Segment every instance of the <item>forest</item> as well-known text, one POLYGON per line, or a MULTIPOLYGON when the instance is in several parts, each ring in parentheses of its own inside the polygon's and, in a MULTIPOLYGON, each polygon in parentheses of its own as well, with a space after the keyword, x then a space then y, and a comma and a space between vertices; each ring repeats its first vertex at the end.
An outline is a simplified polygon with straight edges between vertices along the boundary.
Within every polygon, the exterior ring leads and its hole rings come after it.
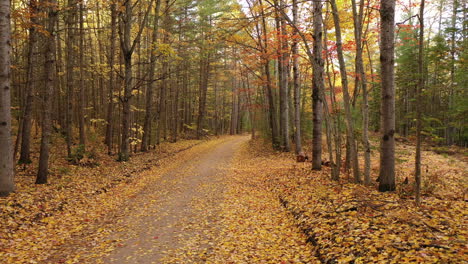
POLYGON ((0 0, 0 189, 0 263, 462 263, 467 261, 468 125, 467 2, 457 0, 103 0, 0 0))

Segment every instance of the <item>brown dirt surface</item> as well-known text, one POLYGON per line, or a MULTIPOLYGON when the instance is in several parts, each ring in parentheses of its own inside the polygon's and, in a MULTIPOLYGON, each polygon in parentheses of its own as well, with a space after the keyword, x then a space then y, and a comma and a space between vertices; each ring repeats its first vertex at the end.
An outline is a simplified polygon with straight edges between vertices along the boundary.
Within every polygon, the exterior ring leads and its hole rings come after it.
POLYGON ((217 229, 218 223, 219 206, 224 192, 224 173, 239 145, 249 139, 245 137, 238 137, 215 146, 211 151, 197 155, 161 177, 158 181, 144 189, 130 204, 128 214, 121 223, 125 229, 111 236, 114 240, 122 240, 118 248, 105 258, 105 263, 161 263, 165 262, 164 258, 174 256, 177 250, 183 246, 185 242, 196 238, 192 247, 193 251, 206 252, 212 248, 217 229))

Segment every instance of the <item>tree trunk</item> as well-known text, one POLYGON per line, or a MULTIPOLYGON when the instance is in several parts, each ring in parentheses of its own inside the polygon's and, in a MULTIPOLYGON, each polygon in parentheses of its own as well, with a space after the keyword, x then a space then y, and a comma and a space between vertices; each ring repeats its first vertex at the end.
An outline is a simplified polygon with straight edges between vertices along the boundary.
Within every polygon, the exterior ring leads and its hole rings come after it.
POLYGON ((263 65, 265 72, 266 82, 265 87, 268 100, 269 107, 268 112, 269 110, 269 119, 270 127, 272 135, 272 144, 274 149, 278 149, 280 146, 279 134, 277 116, 272 87, 272 81, 270 69, 270 60, 268 57, 268 46, 267 35, 268 35, 266 19, 264 12, 263 6, 262 5, 262 1, 260 0, 259 3, 261 7, 261 13, 262 33, 263 33, 259 43, 263 43, 262 45, 263 61, 263 65))
POLYGON ((33 79, 34 77, 34 59, 35 57, 34 52, 36 47, 37 39, 36 28, 34 27, 38 25, 37 17, 38 9, 36 0, 30 0, 29 6, 31 14, 30 21, 31 25, 29 29, 29 36, 27 64, 26 96, 26 100, 23 111, 21 139, 21 146, 20 157, 18 163, 23 164, 27 164, 31 163, 30 154, 30 145, 32 122, 31 124, 33 106, 34 98, 34 85, 35 83, 33 79))
MULTIPOLYGON (((278 41, 280 46, 278 68, 279 69, 280 83, 279 93, 280 97, 280 120, 281 136, 282 150, 286 152, 290 152, 289 127, 289 86, 288 88, 289 80, 289 49, 286 26, 286 22, 283 16, 281 14, 279 17, 279 37, 278 41)), ((284 0, 280 0, 280 7, 284 12, 286 7, 284 0)))
POLYGON ((110 8, 111 10, 111 26, 110 47, 108 57, 108 63, 110 72, 109 73, 109 84, 108 97, 107 114, 107 118, 105 142, 107 146, 109 156, 112 152, 113 139, 113 129, 114 117, 113 119, 114 104, 113 99, 114 101, 114 67, 115 49, 116 51, 115 45, 117 18, 116 4, 112 3, 110 8))
MULTIPOLYGON (((359 11, 357 11, 356 5, 356 1, 352 0, 353 17, 354 25, 354 31, 356 46, 356 60, 355 62, 357 75, 355 85, 355 94, 357 98, 357 89, 360 85, 362 89, 363 100, 362 103, 363 125, 363 129, 362 140, 364 148, 364 159, 365 163, 364 168, 364 183, 369 186, 371 182, 370 175, 370 156, 371 152, 369 139, 368 135, 369 125, 369 107, 368 102, 367 81, 365 71, 364 69, 363 54, 362 33, 364 20, 363 21, 364 5, 364 0, 360 0, 359 7, 359 11)), ((355 97, 354 101, 358 100, 356 98, 355 97)))
MULTIPOLYGON (((181 80, 178 78, 176 82, 174 87, 175 91, 174 90, 173 110, 173 116, 172 135, 172 142, 177 142, 178 138, 178 131, 179 125, 178 127, 179 119, 179 96, 180 84, 179 80, 181 80)), ((180 78, 180 75, 178 75, 179 76, 180 78)))
POLYGON ((237 102, 238 94, 238 90, 236 87, 236 80, 234 76, 232 83, 232 93, 231 112, 231 120, 230 131, 230 135, 234 135, 237 134, 237 125, 238 117, 237 119, 238 111, 237 106, 238 106, 237 102))
POLYGON ((236 128, 237 133, 235 134, 241 134, 243 133, 242 128, 243 130, 243 125, 242 120, 243 122, 242 116, 243 118, 242 99, 243 99, 241 95, 242 95, 241 91, 240 90, 238 94, 237 107, 237 130, 236 128))
POLYGON ((313 40, 313 59, 312 63, 313 69, 313 89, 312 93, 313 107, 313 128, 312 151, 312 170, 321 170, 322 154, 322 127, 323 105, 322 92, 324 89, 324 61, 322 55, 322 40, 323 32, 322 27, 323 23, 322 12, 322 4, 319 0, 315 0, 313 3, 314 16, 313 23, 314 27, 313 40))
POLYGON ((346 67, 343 52, 341 34, 341 30, 337 7, 335 0, 330 1, 331 4, 336 33, 338 60, 339 60, 341 80, 343 89, 344 105, 345 111, 345 115, 347 131, 347 140, 349 144, 350 157, 350 161, 353 168, 354 181, 357 183, 361 182, 360 177, 357 153, 356 148, 354 132, 354 127, 352 118, 351 107, 351 101, 349 93, 348 86, 346 67))
POLYGON ((130 137, 131 115, 131 104, 133 84, 133 76, 132 61, 133 49, 131 45, 131 35, 133 11, 133 5, 131 0, 127 0, 124 5, 125 9, 124 14, 120 21, 122 25, 120 26, 121 44, 125 70, 124 73, 124 94, 122 100, 123 113, 122 114, 122 134, 119 158, 120 161, 126 161, 129 159, 130 145, 130 137))
MULTIPOLYGON (((328 83, 330 88, 330 108, 328 107, 326 98, 327 97, 323 96, 324 100, 325 109, 325 118, 330 120, 326 120, 327 126, 330 131, 327 131, 327 136, 332 136, 334 140, 335 150, 335 157, 336 163, 333 163, 333 156, 330 152, 330 161, 332 164, 332 180, 338 181, 339 180, 341 165, 341 144, 340 121, 340 116, 336 102, 335 95, 335 74, 332 76, 331 72, 335 73, 332 63, 330 62, 327 41, 328 40, 326 27, 324 27, 324 48, 326 56, 327 70, 328 83), (332 69, 330 69, 330 65, 332 65, 332 69)), ((332 144, 328 142, 329 146, 332 144)), ((329 151, 332 152, 331 148, 329 151)))
POLYGON ((200 67, 200 73, 199 96, 199 105, 197 121, 197 139, 201 138, 202 127, 205 114, 206 104, 206 100, 208 87, 210 68, 210 57, 207 50, 204 52, 202 47, 201 56, 207 56, 201 58, 200 67))
POLYGON ((11 35, 10 12, 10 0, 0 0, 0 87, 3 87, 0 91, 0 172, 0 196, 5 196, 14 191, 14 167, 11 131, 11 100, 10 96, 11 86, 11 63, 10 59, 11 49, 11 35))
POLYGON ((381 113, 381 147, 379 183, 379 191, 383 192, 388 191, 394 191, 396 187, 395 184, 395 141, 394 137, 395 129, 395 98, 394 75, 394 46, 395 0, 381 0, 381 6, 380 10, 381 24, 380 58, 381 66, 381 81, 382 87, 381 96, 382 100, 381 113))
MULTIPOLYGON (((456 84, 455 76, 456 54, 456 31, 457 13, 458 5, 458 0, 453 0, 452 12, 451 23, 450 56, 451 59, 450 64, 450 85, 448 97, 448 110, 451 111, 453 107, 453 97, 456 84)), ((452 137, 454 130, 450 122, 450 118, 447 118, 446 131, 446 144, 450 146, 453 142, 452 137)))
POLYGON ((155 8, 155 15, 153 23, 154 23, 153 28, 151 46, 154 47, 150 49, 150 59, 148 83, 146 89, 146 110, 144 120, 143 133, 141 149, 143 152, 148 150, 150 134, 151 134, 151 124, 153 117, 153 111, 152 113, 153 105, 153 94, 155 83, 155 73, 157 58, 155 51, 154 53, 155 46, 158 40, 159 26, 159 21, 160 17, 159 14, 161 6, 161 0, 157 0, 155 8))
POLYGON ((416 142, 415 165, 415 203, 420 206, 421 202, 421 161, 422 125, 422 93, 424 89, 424 56, 423 52, 424 46, 424 14, 425 0, 421 0, 419 17, 419 21, 420 27, 419 27, 418 64, 418 87, 416 97, 417 101, 416 114, 416 142))
MULTIPOLYGON (((293 36, 292 52, 293 56, 293 76, 294 98, 294 113, 295 135, 295 150, 296 154, 302 153, 301 130, 301 110, 300 106, 301 100, 301 90, 299 76, 300 72, 299 71, 299 49, 298 42, 297 37, 298 39, 297 31, 294 31, 293 36)), ((297 0, 293 0, 293 5, 292 9, 293 15, 293 23, 297 26, 298 7, 297 0)))
POLYGON ((120 162, 129 160, 130 148, 130 134, 132 113, 131 108, 131 100, 133 96, 132 92, 134 88, 133 85, 133 79, 132 58, 136 45, 139 43, 141 35, 145 26, 150 9, 151 10, 153 1, 151 1, 148 8, 145 13, 144 18, 136 35, 135 39, 131 42, 132 30, 133 9, 134 7, 131 0, 127 0, 124 5, 124 11, 122 11, 119 26, 119 31, 121 48, 124 61, 125 70, 124 73, 124 94, 121 98, 123 110, 122 115, 122 133, 119 157, 120 162))
POLYGON ((65 133, 66 135, 67 153, 69 157, 71 154, 71 149, 73 138, 72 131, 73 115, 73 97, 75 57, 74 47, 75 41, 75 29, 74 29, 76 21, 76 4, 75 0, 68 0, 68 8, 66 24, 67 24, 66 54, 66 72, 67 76, 66 107, 66 124, 65 133))
POLYGON ((246 89, 247 99, 247 103, 249 108, 249 112, 251 124, 251 138, 253 141, 256 137, 255 131, 256 127, 256 123, 255 112, 254 103, 252 99, 250 85, 249 79, 249 75, 250 74, 246 73, 246 83, 247 91, 246 89))
MULTIPOLYGON (((85 96, 84 73, 84 38, 85 34, 84 29, 84 15, 83 13, 84 9, 83 2, 80 2, 79 7, 79 28, 80 26, 79 35, 79 50, 80 48, 79 56, 79 60, 80 74, 79 78, 80 87, 78 101, 79 106, 78 107, 79 139, 79 143, 85 150, 86 146, 85 123, 85 115, 84 111, 85 105, 85 96)), ((93 96, 93 99, 96 99, 96 96, 93 96)), ((95 110, 98 107, 94 107, 95 110)))
POLYGON ((39 166, 35 184, 43 184, 47 183, 48 173, 49 154, 52 125, 52 118, 51 120, 53 105, 53 98, 55 71, 55 27, 58 14, 58 9, 56 0, 43 0, 47 3, 48 13, 47 24, 45 28, 48 33, 44 38, 45 47, 44 52, 44 76, 45 82, 43 100, 43 108, 42 131, 41 142, 40 147, 39 166))

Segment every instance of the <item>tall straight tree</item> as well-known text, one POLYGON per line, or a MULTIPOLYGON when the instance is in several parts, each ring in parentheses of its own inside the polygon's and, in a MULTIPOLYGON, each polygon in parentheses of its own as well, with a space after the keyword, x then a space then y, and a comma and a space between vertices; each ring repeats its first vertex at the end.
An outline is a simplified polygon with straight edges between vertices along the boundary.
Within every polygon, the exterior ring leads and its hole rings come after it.
POLYGON ((359 166, 357 153, 357 149, 355 141, 353 120, 352 119, 351 106, 351 102, 348 85, 346 66, 344 58, 343 51, 342 39, 340 22, 339 18, 337 5, 335 0, 331 0, 330 2, 332 10, 336 34, 336 41, 339 64, 342 85, 343 89, 343 94, 346 124, 347 136, 347 142, 349 150, 350 157, 350 161, 352 165, 353 169, 354 181, 357 183, 361 181, 360 178, 359 166))
MULTIPOLYGON (((162 0, 156 0, 155 12, 154 17, 151 40, 152 43, 150 51, 150 61, 149 68, 148 83, 146 89, 146 111, 144 119, 143 132, 142 142, 141 147, 141 151, 148 151, 149 142, 151 131, 151 122, 153 118, 153 95, 155 83, 155 74, 157 58, 157 55, 155 51, 156 45, 158 40, 160 13, 161 4, 162 0)), ((169 15, 167 11, 165 15, 169 15)))
POLYGON ((80 89, 79 87, 78 104, 78 114, 79 136, 79 143, 84 149, 86 145, 85 124, 85 115, 84 111, 85 105, 85 98, 84 75, 84 40, 85 36, 84 27, 84 6, 83 1, 80 1, 79 6, 79 47, 80 51, 79 58, 79 83, 80 89))
POLYGON ((74 51, 76 29, 75 31, 76 23, 76 11, 77 7, 76 0, 68 0, 67 14, 66 19, 67 34, 66 43, 67 48, 66 51, 66 68, 67 80, 66 87, 67 85, 66 94, 66 115, 65 130, 67 149, 67 153, 69 157, 71 154, 71 149, 73 138, 72 130, 73 118, 73 108, 74 78, 75 56, 75 49, 74 51))
POLYGON ((321 144, 322 140, 322 132, 323 100, 321 94, 323 94, 324 88, 324 80, 323 76, 324 70, 324 63, 321 52, 322 48, 322 43, 321 39, 323 35, 322 28, 323 19, 322 16, 322 6, 320 2, 314 2, 314 52, 310 48, 306 36, 301 32, 296 24, 287 14, 284 9, 279 7, 276 2, 272 3, 268 0, 267 2, 281 12, 283 18, 293 27, 295 32, 299 35, 302 40, 309 61, 313 68, 314 75, 313 76, 313 99, 315 103, 313 103, 314 110, 313 127, 314 125, 313 138, 313 167, 317 170, 321 169, 321 156, 322 148, 321 144), (317 16, 317 11, 321 14, 317 16))
MULTIPOLYGON (((279 52, 279 77, 280 77, 279 81, 280 109, 280 122, 282 150, 288 152, 290 151, 289 130, 289 62, 289 56, 288 33, 286 27, 286 22, 283 15, 279 15, 279 40, 278 38, 280 51, 279 52)), ((284 0, 280 0, 279 4, 281 11, 285 13, 286 5, 284 0)))
POLYGON ((266 19, 265 12, 263 5, 262 0, 259 0, 260 14, 261 24, 261 28, 257 25, 257 32, 262 32, 261 34, 259 33, 259 41, 261 48, 263 57, 262 55, 263 66, 265 73, 265 88, 268 100, 269 109, 268 110, 270 127, 272 135, 272 142, 273 148, 278 149, 280 145, 279 133, 277 117, 276 108, 274 100, 270 67, 270 60, 268 52, 269 47, 268 40, 268 31, 266 19))
MULTIPOLYGON (((456 68, 456 41, 457 43, 456 36, 457 29, 456 26, 457 18, 457 14, 459 6, 459 0, 453 0, 452 6, 451 29, 450 28, 451 33, 450 40, 450 59, 451 57, 450 66, 450 87, 448 99, 448 109, 452 111, 453 105, 453 96, 456 85, 455 75, 456 71, 455 66, 456 68)), ((450 124, 446 124, 446 144, 453 144, 452 138, 453 128, 450 124)), ((465 8, 462 10, 466 10, 465 8)), ((466 25, 466 23, 463 24, 466 25)))
POLYGON ((136 47, 140 40, 143 29, 145 26, 149 11, 150 12, 153 1, 151 1, 145 13, 143 21, 133 41, 131 40, 134 16, 134 10, 135 6, 131 0, 126 0, 123 4, 122 9, 120 13, 119 28, 120 45, 124 61, 124 93, 121 99, 123 107, 122 120, 122 133, 119 157, 119 161, 126 161, 129 159, 130 149, 130 138, 131 116, 131 103, 133 95, 133 71, 132 58, 136 47))
POLYGON ((125 65, 124 82, 124 93, 123 98, 121 98, 123 106, 122 123, 122 135, 119 153, 119 160, 126 161, 129 159, 130 145, 130 133, 131 103, 133 84, 132 58, 136 42, 134 42, 132 46, 131 38, 133 17, 133 10, 134 6, 131 0, 126 0, 123 5, 124 9, 120 14, 119 27, 120 43, 125 65))
MULTIPOLYGON (((295 151, 297 155, 302 151, 301 132, 301 111, 300 107, 301 95, 301 89, 299 77, 300 73, 299 68, 299 53, 298 32, 294 29, 292 38, 293 44, 292 42, 293 70, 293 77, 294 99, 294 122, 295 132, 294 136, 295 140, 295 151)), ((298 5, 297 0, 293 0, 292 5, 293 22, 297 27, 298 23, 298 5)))
POLYGON ((418 86, 416 92, 417 107, 416 112, 416 142, 415 165, 415 201, 418 206, 421 202, 421 158, 422 128, 422 93, 424 89, 424 23, 424 16, 425 0, 421 0, 419 16, 419 26, 418 63, 418 86))
POLYGON ((50 141, 52 125, 53 94, 55 82, 54 78, 55 76, 55 26, 57 22, 58 14, 58 8, 56 0, 43 0, 42 6, 47 8, 47 18, 45 28, 47 32, 44 36, 44 78, 45 82, 42 102, 43 106, 42 127, 42 132, 40 148, 39 166, 36 180, 36 184, 43 184, 47 183, 50 146, 50 141))
POLYGON ((105 143, 107 146, 109 156, 112 152, 113 139, 114 115, 113 116, 114 109, 114 63, 115 53, 114 55, 116 49, 115 45, 115 41, 117 30, 116 31, 117 19, 117 15, 116 4, 113 0, 110 7, 111 13, 111 24, 110 47, 108 56, 109 76, 109 83, 107 113, 105 143))
MULTIPOLYGON (((327 44, 328 40, 328 36, 327 31, 325 26, 324 33, 324 49, 326 56, 325 63, 326 61, 326 71, 329 88, 330 105, 326 99, 324 101, 326 125, 327 139, 327 143, 329 147, 329 156, 332 167, 331 176, 332 180, 338 181, 340 172, 341 164, 341 136, 339 132, 340 130, 340 116, 338 113, 337 108, 335 88, 335 77, 330 73, 335 71, 333 67, 330 68, 331 64, 330 55, 327 44), (333 142, 334 144, 334 152, 333 149, 333 142)), ((322 97, 326 98, 325 91, 323 92, 324 96, 322 97)))
POLYGON ((364 20, 364 0, 359 0, 359 9, 357 9, 356 4, 356 0, 352 0, 352 5, 354 28, 354 33, 356 45, 356 53, 355 66, 356 70, 355 93, 357 96, 359 86, 361 86, 363 99, 362 104, 363 125, 362 140, 364 148, 364 157, 365 161, 364 170, 364 181, 366 185, 369 185, 371 180, 370 177, 370 158, 371 151, 368 133, 369 128, 369 107, 368 100, 367 81, 365 72, 364 68, 363 55, 363 48, 362 39, 364 20))
POLYGON ((313 38, 313 58, 312 62, 313 70, 313 89, 312 93, 313 103, 313 126, 312 157, 312 170, 321 170, 322 140, 322 127, 323 105, 322 94, 324 90, 324 61, 322 55, 322 46, 323 32, 322 27, 323 23, 322 12, 322 2, 319 0, 314 0, 313 5, 313 25, 314 29, 313 38))
POLYGON ((35 56, 34 53, 37 41, 37 33, 36 28, 38 24, 38 4, 36 0, 30 0, 29 4, 30 14, 30 23, 28 41, 27 69, 26 92, 26 99, 23 111, 22 127, 21 140, 21 146, 20 157, 18 162, 22 164, 29 163, 31 162, 30 155, 30 149, 32 121, 32 115, 34 96, 34 60, 35 56))
POLYGON ((394 136, 395 132, 395 110, 394 61, 394 41, 395 29, 394 25, 395 21, 395 0, 381 0, 380 15, 381 20, 380 31, 380 51, 381 73, 381 97, 382 101, 381 108, 381 139, 380 162, 379 187, 379 191, 383 192, 388 191, 394 191, 396 187, 395 184, 395 140, 394 136))
POLYGON ((10 99, 11 77, 11 63, 10 59, 11 49, 11 37, 10 14, 10 0, 0 0, 0 88, 1 86, 0 93, 0 196, 5 196, 14 191, 14 182, 13 180, 14 174, 12 141, 11 136, 11 103, 10 99))
MULTIPOLYGON (((168 87, 169 79, 171 74, 170 69, 170 63, 168 53, 162 59, 162 64, 161 71, 163 80, 162 81, 159 94, 159 101, 157 117, 158 122, 157 139, 157 144, 159 144, 161 131, 162 131, 164 140, 168 139, 167 138, 167 124, 168 118, 167 103, 168 99, 167 98, 169 86, 168 87)), ((170 33, 169 35, 170 27, 170 18, 168 12, 170 4, 170 0, 165 0, 165 11, 166 15, 162 25, 164 34, 163 33, 162 43, 165 45, 169 45, 170 39, 170 33)))
POLYGON ((197 121, 197 138, 199 139, 201 138, 201 134, 203 122, 206 113, 206 101, 209 82, 211 62, 211 53, 210 48, 207 43, 209 42, 210 38, 211 19, 211 17, 202 17, 201 20, 203 23, 207 23, 206 27, 208 28, 207 32, 202 32, 202 41, 200 45, 200 57, 199 90, 199 105, 197 121))

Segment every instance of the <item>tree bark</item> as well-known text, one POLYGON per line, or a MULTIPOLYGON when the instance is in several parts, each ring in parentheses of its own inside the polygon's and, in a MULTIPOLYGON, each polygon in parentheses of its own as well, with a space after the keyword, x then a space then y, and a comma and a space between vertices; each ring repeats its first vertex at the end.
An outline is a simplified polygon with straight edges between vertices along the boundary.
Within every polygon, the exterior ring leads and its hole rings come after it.
MULTIPOLYGON (((270 67, 270 60, 268 57, 268 45, 267 34, 268 36, 267 26, 262 0, 258 0, 261 8, 261 18, 262 30, 261 39, 259 41, 262 47, 263 59, 263 65, 265 73, 266 80, 265 81, 265 87, 268 100, 269 108, 268 110, 270 127, 272 135, 272 144, 274 149, 278 149, 280 147, 279 132, 278 125, 277 116, 272 87, 272 81, 270 67)), ((261 30, 256 30, 259 32, 261 30)))
POLYGON ((46 184, 48 179, 48 169, 51 131, 52 129, 52 118, 51 120, 53 105, 53 98, 55 71, 55 27, 58 14, 58 8, 56 0, 44 0, 44 6, 48 6, 48 14, 46 27, 47 34, 44 38, 45 47, 44 52, 44 76, 45 82, 43 100, 43 108, 42 131, 41 142, 40 147, 39 166, 35 184, 46 184))
POLYGON ((356 0, 352 0, 353 17, 354 27, 354 31, 356 46, 356 53, 355 66, 357 75, 355 85, 355 90, 356 98, 358 93, 357 90, 360 84, 363 98, 362 104, 363 126, 362 140, 364 148, 364 183, 369 186, 371 182, 370 175, 370 157, 371 151, 368 133, 369 127, 369 107, 368 103, 367 80, 364 68, 363 55, 363 46, 362 39, 364 8, 364 0, 360 0, 359 5, 359 9, 357 12, 356 4, 356 0))
POLYGON ((205 114, 207 93, 209 80, 210 66, 210 58, 209 51, 203 50, 206 49, 202 47, 201 55, 202 57, 200 63, 200 73, 199 96, 199 105, 197 121, 197 139, 200 139, 202 135, 202 127, 205 114))
POLYGON ((327 121, 330 132, 326 132, 334 138, 335 150, 335 157, 336 163, 333 163, 333 156, 330 152, 330 162, 332 162, 332 180, 338 181, 339 180, 341 165, 341 146, 340 119, 340 115, 339 110, 336 103, 335 82, 335 74, 332 76, 331 72, 335 72, 332 64, 329 57, 329 53, 327 44, 327 40, 328 40, 326 27, 324 27, 324 49, 326 56, 327 70, 326 70, 328 82, 330 90, 329 97, 330 95, 330 109, 327 105, 327 101, 324 95, 325 114, 325 118, 330 120, 327 121), (330 65, 333 67, 330 69, 330 65))
POLYGON ((68 8, 66 24, 67 24, 66 54, 66 72, 67 76, 66 105, 66 122, 65 133, 66 135, 67 153, 69 157, 71 154, 71 149, 73 138, 72 130, 73 118, 73 104, 74 78, 75 56, 74 48, 75 40, 75 35, 76 33, 74 28, 76 21, 76 0, 68 0, 68 8))
POLYGON ((235 76, 232 81, 232 93, 231 112, 231 118, 230 131, 230 135, 234 135, 237 134, 237 125, 238 117, 237 119, 238 113, 238 108, 237 110, 238 103, 237 105, 238 95, 238 90, 236 86, 236 81, 235 76))
MULTIPOLYGON (((86 146, 85 123, 85 115, 84 111, 85 105, 85 96, 84 73, 84 38, 85 34, 84 29, 84 13, 83 15, 84 9, 83 2, 80 2, 79 7, 79 47, 80 51, 79 56, 79 63, 80 71, 79 82, 80 86, 78 100, 78 112, 79 134, 79 143, 85 150, 86 146)), ((93 96, 94 101, 96 98, 96 96, 93 96)), ((98 107, 94 107, 95 110, 98 107)))
MULTIPOLYGON (((172 122, 173 120, 172 127, 172 142, 177 142, 178 138, 178 132, 179 124, 178 126, 179 120, 179 94, 180 86, 179 77, 175 83, 174 89, 175 89, 174 93, 173 108, 173 117, 172 122)), ((180 77, 180 74, 177 75, 180 77)))
POLYGON ((161 0, 156 0, 155 13, 152 36, 151 46, 150 53, 151 53, 150 58, 149 73, 148 78, 149 80, 146 89, 146 111, 144 119, 143 133, 142 140, 141 151, 145 152, 148 150, 150 134, 151 134, 151 124, 153 117, 153 94, 155 83, 155 74, 157 58, 155 51, 155 48, 158 40, 159 32, 159 22, 160 16, 159 14, 161 6, 161 0))
POLYGON ((383 192, 388 191, 394 191, 396 187, 395 184, 395 141, 394 137, 395 129, 395 97, 394 74, 394 41, 395 7, 395 0, 381 0, 381 6, 380 10, 381 24, 380 28, 381 32, 380 51, 381 73, 381 81, 382 87, 381 96, 382 100, 381 111, 381 144, 380 163, 379 186, 379 191, 383 192))
POLYGON ((11 99, 10 95, 11 89, 11 62, 10 58, 11 52, 11 35, 10 12, 10 0, 0 0, 0 88, 1 86, 0 93, 0 196, 5 196, 14 191, 14 167, 11 131, 11 99))
POLYGON ((127 0, 124 4, 124 9, 120 15, 119 31, 121 48, 124 61, 124 94, 121 99, 123 107, 122 120, 122 133, 119 157, 120 162, 129 160, 130 150, 130 141, 131 115, 131 103, 133 95, 133 77, 132 58, 136 45, 139 43, 141 35, 145 26, 150 9, 151 10, 153 1, 151 1, 149 6, 145 13, 144 18, 136 35, 135 39, 131 42, 132 30, 133 10, 134 6, 131 0, 127 0))
POLYGON ((350 157, 350 161, 353 168, 354 181, 357 183, 361 182, 356 148, 354 132, 354 127, 352 118, 351 107, 351 101, 349 93, 348 86, 346 67, 343 52, 341 34, 341 30, 337 7, 335 0, 330 1, 331 4, 336 33, 336 41, 338 57, 340 68, 340 72, 343 91, 345 113, 347 133, 347 140, 349 145, 350 157))
POLYGON ((109 156, 112 152, 113 139, 113 129, 114 117, 113 113, 114 109, 114 94, 113 96, 114 90, 114 67, 115 49, 116 51, 115 44, 116 33, 117 17, 116 4, 112 3, 110 8, 111 10, 111 24, 110 47, 108 57, 109 73, 108 102, 107 107, 106 130, 105 143, 107 146, 109 156))
MULTIPOLYGON (((290 151, 289 128, 289 86, 288 88, 289 80, 289 55, 288 34, 286 28, 286 21, 282 15, 278 15, 279 17, 279 45, 280 49, 279 54, 279 60, 278 65, 279 73, 278 73, 280 77, 279 81, 280 108, 280 121, 281 135, 282 151, 288 152, 290 151)), ((280 0, 280 8, 285 12, 286 6, 284 0, 280 0)))
MULTIPOLYGON (((294 29, 292 38, 293 40, 292 46, 293 66, 293 76, 294 98, 294 109, 295 139, 295 150, 296 154, 302 153, 301 130, 301 110, 300 106, 301 100, 301 91, 299 75, 300 74, 299 69, 299 56, 298 33, 294 29)), ((298 21, 298 7, 297 0, 293 0, 293 5, 292 9, 293 17, 293 22, 297 27, 298 21)))
POLYGON ((122 100, 123 113, 122 114, 122 133, 121 146, 119 156, 119 160, 126 161, 129 159, 130 146, 130 142, 131 110, 131 105, 133 82, 132 58, 133 52, 131 44, 131 35, 133 12, 133 5, 131 0, 127 0, 125 3, 125 11, 121 18, 121 44, 125 70, 124 73, 124 94, 122 100))
POLYGON ((424 89, 424 48, 424 16, 425 0, 421 0, 419 18, 419 26, 418 64, 418 88, 416 92, 417 105, 416 109, 416 142, 415 165, 415 203, 420 206, 421 202, 421 158, 422 128, 422 93, 424 89))
MULTIPOLYGON (((456 54, 456 32, 457 14, 458 4, 459 6, 458 0, 453 0, 452 12, 451 23, 450 56, 451 59, 450 64, 450 85, 448 97, 448 110, 451 111, 453 107, 453 97, 456 84, 455 76, 456 54)), ((449 124, 451 118, 447 118, 446 131, 446 144, 449 145, 453 144, 452 135, 454 130, 451 124, 449 124)))
POLYGON ((32 114, 34 98, 34 61, 35 56, 34 53, 36 47, 37 39, 36 26, 38 25, 37 16, 38 12, 38 8, 36 0, 30 0, 29 4, 30 12, 30 21, 31 25, 29 29, 29 35, 27 65, 26 95, 26 99, 23 111, 21 139, 21 144, 20 157, 18 163, 23 164, 27 164, 31 163, 30 154, 30 145, 32 122, 32 114))
POLYGON ((314 15, 313 22, 314 31, 313 36, 313 59, 312 63, 313 69, 313 87, 312 91, 313 109, 313 128, 312 151, 312 170, 321 170, 322 154, 322 127, 323 105, 322 92, 324 89, 324 61, 322 55, 323 48, 322 43, 323 32, 322 27, 323 23, 322 12, 322 3, 318 0, 314 0, 313 5, 314 15))
POLYGON ((252 98, 251 93, 249 78, 249 74, 247 73, 245 73, 245 77, 246 89, 247 101, 249 112, 250 117, 249 115, 251 126, 251 138, 253 141, 256 137, 256 122, 255 113, 254 102, 252 98))

